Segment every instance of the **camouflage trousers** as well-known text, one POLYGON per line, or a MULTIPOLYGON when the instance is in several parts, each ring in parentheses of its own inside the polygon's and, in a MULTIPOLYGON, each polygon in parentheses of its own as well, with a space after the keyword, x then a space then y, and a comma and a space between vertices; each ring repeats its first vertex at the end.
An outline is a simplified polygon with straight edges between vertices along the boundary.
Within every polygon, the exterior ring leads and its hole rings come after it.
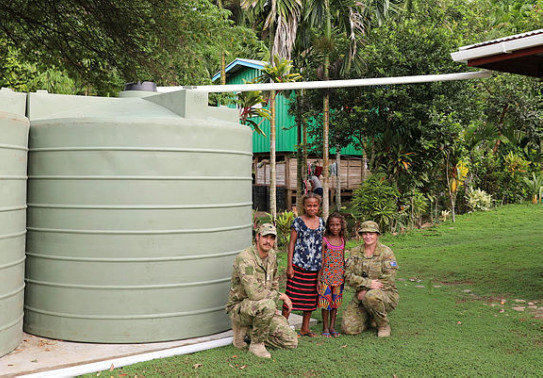
POLYGON ((388 325, 388 318, 387 314, 396 308, 399 297, 397 293, 384 291, 379 289, 368 290, 362 302, 357 297, 356 293, 348 304, 342 316, 342 331, 344 334, 355 335, 359 334, 369 327, 372 318, 379 327, 388 325))
POLYGON ((267 345, 278 348, 296 348, 298 344, 298 340, 296 332, 291 329, 286 318, 276 312, 277 308, 275 303, 272 299, 267 299, 256 301, 245 299, 234 307, 229 314, 231 321, 236 323, 243 327, 249 327, 248 334, 252 342, 258 343, 263 342, 267 345))

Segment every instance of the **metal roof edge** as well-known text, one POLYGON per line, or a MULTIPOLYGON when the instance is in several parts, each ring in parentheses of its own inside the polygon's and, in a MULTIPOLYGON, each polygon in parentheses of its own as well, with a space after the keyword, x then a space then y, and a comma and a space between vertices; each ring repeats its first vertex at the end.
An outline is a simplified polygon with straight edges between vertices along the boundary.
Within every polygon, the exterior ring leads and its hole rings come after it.
MULTIPOLYGON (((267 62, 263 61, 255 60, 250 59, 236 58, 226 66, 225 71, 227 73, 237 66, 242 66, 259 70, 262 70, 267 63, 267 62)), ((214 81, 220 78, 220 71, 219 71, 212 77, 212 81, 214 81)))
POLYGON ((451 57, 454 61, 467 63, 470 60, 484 57, 494 55, 512 53, 515 51, 543 45, 543 28, 542 33, 520 38, 511 39, 511 40, 502 39, 502 42, 497 42, 490 44, 486 44, 479 47, 474 47, 470 48, 464 47, 460 48, 459 51, 451 53, 451 57))

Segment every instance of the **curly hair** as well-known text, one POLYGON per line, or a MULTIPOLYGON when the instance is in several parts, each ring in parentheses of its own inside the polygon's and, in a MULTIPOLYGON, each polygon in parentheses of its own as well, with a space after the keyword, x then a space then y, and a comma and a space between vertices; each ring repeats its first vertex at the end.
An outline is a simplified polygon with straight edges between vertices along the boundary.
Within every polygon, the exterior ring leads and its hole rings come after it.
POLYGON ((325 231, 324 236, 328 236, 332 235, 330 228, 330 220, 333 218, 339 219, 341 226, 340 235, 341 237, 345 237, 346 223, 344 216, 342 215, 338 212, 335 212, 330 215, 329 216, 326 222, 326 227, 325 231))

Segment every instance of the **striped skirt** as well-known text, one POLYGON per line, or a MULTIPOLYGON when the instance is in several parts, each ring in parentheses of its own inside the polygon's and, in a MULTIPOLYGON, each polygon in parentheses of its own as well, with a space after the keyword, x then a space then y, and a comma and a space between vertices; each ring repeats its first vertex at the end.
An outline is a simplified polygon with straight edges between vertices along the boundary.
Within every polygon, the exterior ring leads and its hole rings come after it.
POLYGON ((293 310, 306 311, 316 311, 318 295, 316 287, 318 271, 306 271, 293 264, 294 273, 294 277, 287 279, 286 288, 286 294, 291 299, 293 306, 293 310))

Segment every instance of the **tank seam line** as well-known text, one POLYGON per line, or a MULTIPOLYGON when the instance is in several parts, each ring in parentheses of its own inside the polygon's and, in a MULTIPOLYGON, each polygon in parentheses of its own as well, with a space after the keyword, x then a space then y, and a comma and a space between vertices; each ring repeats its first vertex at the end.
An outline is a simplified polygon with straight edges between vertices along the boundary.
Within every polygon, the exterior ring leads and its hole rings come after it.
POLYGON ((15 150, 28 151, 28 148, 24 146, 14 145, 4 144, 0 144, 0 149, 10 149, 15 150))
POLYGON ((210 233, 237 230, 252 227, 252 224, 246 224, 244 225, 229 227, 218 228, 185 230, 181 229, 175 230, 85 230, 63 229, 57 229, 34 227, 27 227, 28 231, 50 233, 88 234, 127 235, 165 234, 176 234, 199 233, 210 233))
POLYGON ((25 262, 25 257, 24 257, 20 259, 9 263, 8 264, 0 265, 0 269, 5 269, 18 265, 25 262))
POLYGON ((121 315, 117 316, 113 315, 81 315, 56 312, 38 309, 30 306, 24 306, 25 310, 35 312, 41 314, 61 317, 79 319, 111 320, 146 319, 167 318, 172 317, 196 315, 219 311, 224 311, 225 307, 223 306, 207 309, 195 311, 189 311, 172 313, 158 314, 146 314, 126 316, 121 315))
POLYGON ((21 314, 16 320, 3 326, 4 327, 0 327, 0 332, 3 331, 4 331, 16 325, 22 321, 24 314, 21 314))
POLYGON ((23 285, 19 288, 13 291, 8 293, 1 296, 0 295, 0 300, 4 300, 5 299, 16 295, 20 293, 24 290, 25 286, 23 282, 23 285))
POLYGON ((8 234, 4 235, 0 235, 0 240, 3 239, 13 238, 15 237, 24 236, 27 232, 27 230, 22 231, 17 233, 8 234))
POLYGON ((165 257, 151 258, 95 258, 73 257, 69 256, 47 255, 36 253, 26 252, 26 255, 32 257, 53 260, 71 261, 92 262, 158 262, 179 261, 203 259, 210 258, 230 256, 238 254, 241 250, 237 251, 220 254, 198 255, 165 257))
MULTIPOLYGON (((28 178, 34 180, 143 180, 154 180, 159 181, 163 180, 168 181, 176 181, 174 180, 184 181, 188 180, 195 181, 229 180, 242 181, 252 181, 252 177, 224 176, 100 176, 96 175, 82 176, 83 175, 73 176, 47 175, 29 175, 28 178)), ((28 177, 24 176, 25 180, 28 177)))
POLYGON ((0 212, 14 211, 19 210, 23 210, 27 209, 27 206, 25 204, 24 206, 20 206, 4 207, 0 207, 0 212))
POLYGON ((251 152, 235 150, 223 150, 201 149, 182 148, 144 147, 46 147, 42 148, 30 148, 28 152, 52 152, 75 151, 115 151, 119 152, 124 151, 141 151, 164 152, 179 152, 198 153, 221 154, 228 154, 248 156, 252 156, 251 152))
POLYGON ((244 202, 240 203, 219 204, 207 205, 200 204, 190 205, 173 205, 169 206, 165 205, 156 205, 158 206, 146 205, 137 206, 131 205, 70 205, 50 204, 28 203, 28 207, 33 208, 48 208, 71 209, 125 209, 129 210, 134 209, 134 210, 157 209, 193 209, 216 208, 240 207, 252 205, 252 202, 244 202))
POLYGON ((94 285, 72 284, 66 284, 36 280, 29 278, 25 278, 25 283, 34 285, 62 288, 80 289, 91 290, 95 289, 100 290, 136 290, 134 289, 142 290, 169 289, 196 286, 219 284, 230 281, 230 277, 214 280, 184 283, 170 284, 144 285, 94 285))

